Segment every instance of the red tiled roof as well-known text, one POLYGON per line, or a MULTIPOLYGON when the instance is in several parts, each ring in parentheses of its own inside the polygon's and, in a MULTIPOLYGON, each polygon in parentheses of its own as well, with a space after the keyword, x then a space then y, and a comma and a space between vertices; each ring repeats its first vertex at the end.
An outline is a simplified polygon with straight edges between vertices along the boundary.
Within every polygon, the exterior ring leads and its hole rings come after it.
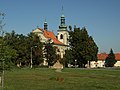
MULTIPOLYGON (((99 61, 100 60, 105 60, 108 55, 109 54, 103 53, 97 55, 99 61)), ((117 61, 120 61, 120 53, 115 53, 115 57, 117 61)))
POLYGON ((98 60, 105 60, 108 55, 109 54, 103 53, 99 54, 97 54, 98 60))
POLYGON ((48 38, 52 39, 55 44, 58 44, 65 45, 57 39, 54 33, 50 31, 44 30, 44 35, 47 39, 48 38))
POLYGON ((117 53, 115 54, 116 60, 120 60, 120 53, 117 53))

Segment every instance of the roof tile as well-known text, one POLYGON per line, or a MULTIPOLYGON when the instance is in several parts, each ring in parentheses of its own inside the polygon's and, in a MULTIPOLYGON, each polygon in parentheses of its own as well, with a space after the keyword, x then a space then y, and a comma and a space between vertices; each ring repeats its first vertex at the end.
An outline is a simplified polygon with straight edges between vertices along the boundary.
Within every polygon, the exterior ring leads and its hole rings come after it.
MULTIPOLYGON (((109 54, 103 53, 97 55, 99 61, 100 60, 105 60, 108 55, 109 54)), ((115 53, 115 57, 117 61, 120 61, 120 53, 115 53)))
POLYGON ((47 39, 48 38, 52 39, 55 44, 59 44, 64 45, 63 43, 58 40, 53 32, 46 30, 44 30, 44 35, 47 39))

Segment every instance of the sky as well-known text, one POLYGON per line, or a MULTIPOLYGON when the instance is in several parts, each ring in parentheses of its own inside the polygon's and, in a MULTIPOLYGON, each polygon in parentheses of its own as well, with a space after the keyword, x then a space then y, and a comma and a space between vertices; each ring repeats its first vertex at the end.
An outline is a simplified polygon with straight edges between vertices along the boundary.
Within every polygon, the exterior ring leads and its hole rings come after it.
POLYGON ((26 35, 32 31, 34 29, 38 27, 43 28, 44 21, 46 20, 48 24, 48 29, 56 34, 57 34, 57 31, 60 24, 60 17, 62 13, 62 5, 64 9, 63 12, 65 16, 66 20, 66 24, 67 26, 71 25, 73 28, 75 24, 79 28, 85 27, 87 28, 89 35, 93 37, 96 43, 99 48, 99 53, 103 53, 104 52, 109 53, 110 49, 112 48, 115 53, 116 53, 120 52, 120 6, 120 0, 0 0, 0 12, 4 12, 6 14, 4 22, 7 24, 4 26, 4 30, 7 32, 11 32, 13 30, 17 33, 26 35))

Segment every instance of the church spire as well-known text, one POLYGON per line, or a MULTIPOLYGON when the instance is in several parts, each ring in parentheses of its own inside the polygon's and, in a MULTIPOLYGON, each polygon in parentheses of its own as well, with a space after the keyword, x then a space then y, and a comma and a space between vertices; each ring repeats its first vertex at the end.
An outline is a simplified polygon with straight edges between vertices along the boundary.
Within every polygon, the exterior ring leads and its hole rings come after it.
POLYGON ((61 17, 61 26, 65 26, 65 16, 63 14, 61 17))
POLYGON ((61 17, 60 22, 59 30, 67 30, 67 26, 65 24, 65 17, 63 11, 64 10, 62 5, 62 13, 61 17))
POLYGON ((64 9, 62 5, 62 16, 64 13, 64 11, 63 13, 64 9))
POLYGON ((65 17, 63 11, 64 10, 62 5, 62 12, 61 21, 61 25, 64 26, 65 24, 65 17))
POLYGON ((44 30, 45 30, 49 29, 47 28, 48 26, 46 21, 46 17, 45 19, 44 26, 44 30))

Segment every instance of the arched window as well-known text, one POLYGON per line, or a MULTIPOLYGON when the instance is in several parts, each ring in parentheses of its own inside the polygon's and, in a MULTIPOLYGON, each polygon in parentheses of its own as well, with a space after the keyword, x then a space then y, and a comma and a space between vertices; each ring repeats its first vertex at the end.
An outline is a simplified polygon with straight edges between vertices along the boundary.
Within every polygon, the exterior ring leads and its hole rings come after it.
POLYGON ((63 35, 61 33, 60 38, 61 39, 63 39, 63 35))

